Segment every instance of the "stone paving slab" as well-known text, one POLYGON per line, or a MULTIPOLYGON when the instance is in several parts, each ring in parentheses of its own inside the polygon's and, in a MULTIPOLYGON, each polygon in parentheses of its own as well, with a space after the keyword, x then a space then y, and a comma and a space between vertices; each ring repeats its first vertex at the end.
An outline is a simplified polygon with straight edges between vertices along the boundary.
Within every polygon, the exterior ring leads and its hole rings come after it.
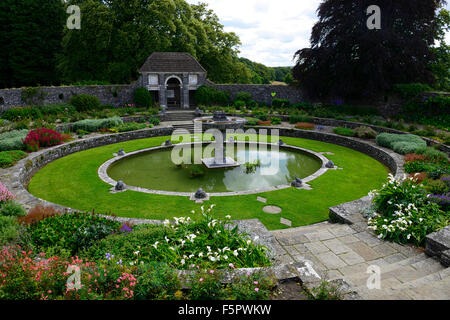
POLYGON ((277 240, 284 253, 279 258, 282 262, 296 261, 304 263, 307 261, 321 277, 330 281, 341 279, 356 291, 357 299, 401 300, 422 299, 426 295, 450 299, 449 289, 439 285, 439 290, 434 291, 434 295, 431 295, 432 290, 427 287, 431 282, 435 287, 450 275, 443 272, 444 266, 424 254, 424 250, 407 245, 401 245, 380 240, 371 232, 361 226, 333 224, 326 222, 320 224, 283 230, 273 231, 272 233, 277 240), (380 266, 382 290, 367 290, 368 266, 380 266))

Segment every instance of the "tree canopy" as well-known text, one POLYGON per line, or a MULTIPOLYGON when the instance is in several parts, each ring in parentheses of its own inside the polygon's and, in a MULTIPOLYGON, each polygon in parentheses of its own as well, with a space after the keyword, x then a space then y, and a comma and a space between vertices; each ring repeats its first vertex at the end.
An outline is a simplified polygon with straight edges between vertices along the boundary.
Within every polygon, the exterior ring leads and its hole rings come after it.
POLYGON ((284 70, 281 74, 275 69, 238 57, 240 42, 239 38, 234 32, 226 32, 217 15, 204 4, 190 5, 184 0, 68 0, 64 2, 60 0, 24 1, 2 0, 0 4, 0 44, 2 48, 0 52, 0 87, 51 85, 78 83, 129 83, 138 78, 138 69, 154 51, 170 52, 188 52, 200 62, 208 72, 209 79, 218 83, 269 83, 274 80, 283 81, 288 71, 284 70), (70 5, 79 5, 81 13, 81 30, 69 30, 64 21, 69 17, 65 9, 70 5))
POLYGON ((318 11, 319 20, 313 28, 311 38, 311 47, 299 50, 296 54, 297 63, 293 70, 294 78, 306 89, 310 96, 318 98, 340 97, 347 98, 376 98, 392 88, 393 84, 400 83, 420 82, 433 84, 435 80, 431 66, 435 58, 432 48, 437 37, 438 29, 437 9, 445 3, 440 0, 361 0, 355 1, 325 0, 320 5, 318 11), (367 8, 372 5, 381 7, 381 29, 368 30, 367 23, 367 8))

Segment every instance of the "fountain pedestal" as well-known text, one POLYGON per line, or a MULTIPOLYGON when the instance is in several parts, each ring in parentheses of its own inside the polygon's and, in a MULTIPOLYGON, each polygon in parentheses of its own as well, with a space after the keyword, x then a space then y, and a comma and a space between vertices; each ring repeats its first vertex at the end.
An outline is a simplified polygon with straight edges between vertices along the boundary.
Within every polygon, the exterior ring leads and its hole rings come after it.
POLYGON ((241 129, 245 126, 246 120, 242 118, 231 117, 227 117, 224 112, 216 112, 213 117, 208 117, 198 118, 194 120, 194 123, 201 124, 202 126, 202 131, 210 129, 214 129, 220 131, 220 135, 216 136, 215 147, 215 154, 214 158, 208 158, 202 159, 203 164, 209 169, 220 168, 236 167, 240 165, 240 164, 230 157, 226 157, 226 129, 241 129))

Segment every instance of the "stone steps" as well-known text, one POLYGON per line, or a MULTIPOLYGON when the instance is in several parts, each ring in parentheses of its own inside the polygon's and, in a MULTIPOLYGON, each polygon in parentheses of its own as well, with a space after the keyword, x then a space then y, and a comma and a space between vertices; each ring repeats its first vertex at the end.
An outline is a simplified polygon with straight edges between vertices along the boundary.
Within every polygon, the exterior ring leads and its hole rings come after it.
POLYGON ((344 277, 344 280, 352 286, 354 291, 363 299, 378 300, 397 300, 426 299, 432 297, 435 299, 450 299, 450 287, 442 286, 447 290, 441 290, 441 294, 435 295, 429 295, 430 288, 440 287, 450 279, 450 268, 446 268, 436 259, 429 257, 424 254, 420 254, 395 263, 380 266, 381 272, 381 290, 368 290, 366 283, 369 275, 366 273, 361 273, 344 277))

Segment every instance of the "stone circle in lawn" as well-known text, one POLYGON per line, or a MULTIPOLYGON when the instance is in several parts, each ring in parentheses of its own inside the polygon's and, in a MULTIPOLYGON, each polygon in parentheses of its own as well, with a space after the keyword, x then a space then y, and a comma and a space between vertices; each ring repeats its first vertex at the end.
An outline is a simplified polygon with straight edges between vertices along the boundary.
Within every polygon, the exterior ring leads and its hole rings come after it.
POLYGON ((280 214, 282 211, 283 210, 279 207, 275 206, 265 206, 263 209, 264 212, 270 214, 280 214))

